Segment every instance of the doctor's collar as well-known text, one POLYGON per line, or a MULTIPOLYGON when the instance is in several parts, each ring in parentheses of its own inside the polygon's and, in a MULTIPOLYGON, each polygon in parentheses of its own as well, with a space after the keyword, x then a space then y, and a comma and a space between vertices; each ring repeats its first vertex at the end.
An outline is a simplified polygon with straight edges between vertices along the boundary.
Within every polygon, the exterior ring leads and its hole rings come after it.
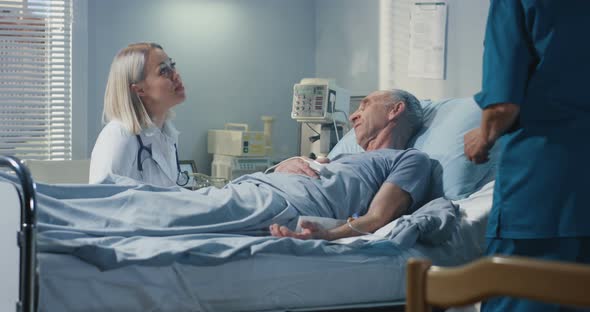
POLYGON ((148 137, 149 137, 160 134, 176 139, 178 136, 179 132, 169 120, 166 120, 163 125, 162 129, 152 124, 152 125, 148 127, 143 130, 143 134, 148 137))

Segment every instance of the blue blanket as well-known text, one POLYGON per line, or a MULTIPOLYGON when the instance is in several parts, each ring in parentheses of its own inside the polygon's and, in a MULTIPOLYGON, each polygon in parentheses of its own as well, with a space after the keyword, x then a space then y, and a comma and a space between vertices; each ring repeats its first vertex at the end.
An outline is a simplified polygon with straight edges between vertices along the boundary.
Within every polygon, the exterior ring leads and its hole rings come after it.
MULTIPOLYGON (((229 184, 224 189, 208 188, 193 192, 178 188, 163 188, 145 185, 124 186, 120 185, 51 185, 38 183, 37 190, 38 251, 45 252, 72 254, 104 270, 135 264, 159 266, 177 262, 199 265, 215 265, 261 253, 275 253, 295 255, 337 255, 361 253, 365 254, 394 256, 418 243, 437 244, 445 241, 452 235, 459 217, 457 208, 447 199, 436 199, 399 221, 387 239, 372 241, 357 240, 346 245, 323 240, 301 240, 268 236, 268 226, 273 223, 293 225, 298 216, 297 211, 280 197, 272 195, 270 190, 252 192, 251 188, 266 187, 254 184, 238 185, 229 184), (222 209, 209 209, 211 200, 223 200, 222 209), (239 206, 234 204, 236 200, 241 201, 239 206), (243 201, 251 203, 245 206, 243 201)), ((14 177, 0 173, 0 181, 14 182, 14 177)))

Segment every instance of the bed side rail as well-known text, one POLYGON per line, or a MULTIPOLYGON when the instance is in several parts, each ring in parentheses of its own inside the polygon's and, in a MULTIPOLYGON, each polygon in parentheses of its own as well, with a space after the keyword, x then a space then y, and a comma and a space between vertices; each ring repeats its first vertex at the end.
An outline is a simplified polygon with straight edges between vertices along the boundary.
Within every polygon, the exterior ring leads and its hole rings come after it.
POLYGON ((21 210, 20 227, 17 236, 17 244, 20 249, 19 292, 19 300, 16 307, 17 312, 31 312, 36 311, 38 297, 37 288, 36 228, 36 202, 35 191, 36 187, 29 170, 18 158, 10 156, 4 156, 0 155, 0 167, 8 167, 14 171, 20 182, 21 188, 17 190, 19 197, 21 210))

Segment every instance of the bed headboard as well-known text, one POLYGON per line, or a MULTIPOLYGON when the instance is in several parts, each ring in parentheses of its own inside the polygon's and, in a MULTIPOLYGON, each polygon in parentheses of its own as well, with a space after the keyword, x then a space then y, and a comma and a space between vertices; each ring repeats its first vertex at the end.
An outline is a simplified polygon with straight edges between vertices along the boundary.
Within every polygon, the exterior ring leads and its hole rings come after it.
POLYGON ((36 286, 37 276, 36 241, 36 207, 35 186, 28 168, 17 158, 6 156, 0 156, 0 168, 7 167, 16 173, 17 181, 21 186, 17 190, 12 183, 0 182, 0 193, 3 203, 2 207, 4 208, 1 227, 2 233, 0 242, 5 253, 2 258, 4 262, 1 269, 4 276, 1 291, 2 300, 0 308, 3 312, 13 310, 16 297, 16 282, 18 273, 18 300, 16 306, 16 311, 36 312, 37 300, 37 290, 36 286), (20 253, 16 253, 16 245, 20 249, 20 253), (17 235, 13 232, 17 227, 17 235), (19 271, 14 269, 19 265, 19 271))

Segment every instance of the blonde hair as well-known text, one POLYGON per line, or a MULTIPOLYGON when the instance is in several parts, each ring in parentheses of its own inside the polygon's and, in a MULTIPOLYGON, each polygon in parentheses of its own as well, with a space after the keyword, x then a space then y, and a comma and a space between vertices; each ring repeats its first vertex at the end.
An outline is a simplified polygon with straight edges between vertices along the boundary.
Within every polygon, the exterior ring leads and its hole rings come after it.
POLYGON ((163 49, 159 44, 142 42, 129 45, 118 53, 113 60, 110 70, 104 97, 104 108, 102 120, 105 124, 115 119, 120 122, 132 133, 136 135, 141 133, 142 129, 149 127, 153 125, 152 121, 139 96, 131 90, 131 84, 138 83, 144 79, 144 68, 149 52, 154 49, 163 49))

